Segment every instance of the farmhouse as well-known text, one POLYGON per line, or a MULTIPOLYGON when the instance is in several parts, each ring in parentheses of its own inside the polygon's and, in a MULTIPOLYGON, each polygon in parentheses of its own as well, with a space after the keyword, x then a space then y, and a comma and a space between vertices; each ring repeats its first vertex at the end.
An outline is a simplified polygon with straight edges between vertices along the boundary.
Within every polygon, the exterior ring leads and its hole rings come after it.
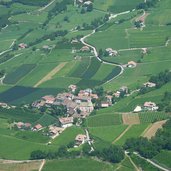
POLYGON ((151 88, 156 87, 156 84, 151 82, 148 82, 143 84, 145 86, 143 87, 147 87, 151 88))
POLYGON ((55 136, 54 135, 56 136, 60 134, 64 131, 64 128, 53 126, 49 126, 49 132, 51 136, 55 136))
POLYGON ((86 135, 82 134, 78 134, 75 139, 75 142, 76 146, 79 146, 83 144, 87 141, 87 139, 86 135))
POLYGON ((17 123, 16 124, 17 128, 20 129, 24 127, 24 123, 23 122, 19 122, 17 123))
POLYGON ((32 107, 38 108, 38 109, 45 105, 45 101, 41 100, 37 101, 36 101, 32 103, 32 107))
POLYGON ((133 61, 129 61, 127 65, 127 67, 132 68, 136 67, 137 65, 137 63, 133 61))
POLYGON ((21 43, 17 46, 21 49, 23 49, 27 48, 27 44, 23 43, 21 43))
POLYGON ((118 52, 117 51, 112 49, 113 48, 107 48, 106 51, 107 52, 109 53, 109 56, 117 56, 118 54, 118 52))
POLYGON ((89 50, 91 49, 87 46, 83 46, 80 50, 80 51, 85 52, 91 51, 89 50))
POLYGON ((44 127, 40 124, 35 125, 32 129, 34 131, 38 131, 42 129, 44 127))
POLYGON ((68 87, 69 89, 70 90, 74 93, 76 91, 77 87, 76 85, 71 85, 68 87))
POLYGON ((119 98, 121 93, 122 92, 118 91, 113 94, 113 95, 118 98, 119 98))
POLYGON ((158 110, 158 106, 153 102, 145 102, 144 105, 144 109, 151 111, 155 111, 158 110))
POLYGON ((6 103, 1 103, 0 101, 0 107, 5 108, 9 108, 8 104, 6 103))
POLYGON ((87 113, 91 113, 94 109, 94 107, 92 103, 92 102, 82 102, 79 106, 79 110, 80 108, 81 112, 87 113))
POLYGON ((29 123, 25 123, 24 125, 26 129, 30 129, 31 128, 31 124, 29 123))
POLYGON ((61 127, 65 128, 70 127, 73 125, 73 120, 74 122, 73 117, 65 117, 67 118, 62 117, 64 118, 59 118, 60 124, 61 122, 61 127))
POLYGON ((101 106, 102 108, 106 108, 110 106, 109 102, 101 102, 101 106))
POLYGON ((119 90, 119 92, 125 92, 127 95, 128 91, 128 87, 126 86, 122 86, 119 90))
POLYGON ((135 113, 141 112, 142 111, 142 107, 140 106, 136 106, 136 108, 134 110, 135 113))
POLYGON ((55 101, 55 97, 51 95, 48 95, 41 98, 45 101, 46 104, 53 104, 55 101))
POLYGON ((72 39, 71 42, 71 44, 76 44, 80 42, 76 39, 72 39))

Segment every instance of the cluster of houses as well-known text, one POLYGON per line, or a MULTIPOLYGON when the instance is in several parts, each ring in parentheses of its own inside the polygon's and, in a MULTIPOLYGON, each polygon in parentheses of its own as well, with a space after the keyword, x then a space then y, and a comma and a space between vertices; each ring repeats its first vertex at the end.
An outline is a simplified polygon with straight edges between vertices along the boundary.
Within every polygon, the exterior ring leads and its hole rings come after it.
POLYGON ((62 105, 66 107, 67 109, 67 116, 72 116, 75 118, 84 118, 90 114, 94 109, 94 106, 92 102, 92 99, 98 99, 98 95, 93 93, 91 89, 80 90, 77 96, 75 95, 74 94, 74 93, 77 88, 77 86, 75 85, 71 85, 69 86, 70 92, 59 93, 57 96, 49 95, 47 95, 43 97, 39 100, 32 103, 32 107, 40 109, 38 108, 40 108, 44 106, 51 107, 51 105, 55 105, 58 106, 62 105))
POLYGON ((156 103, 149 101, 151 102, 146 102, 142 105, 144 106, 136 106, 136 108, 134 110, 135 114, 136 113, 144 111, 156 111, 160 108, 156 105, 156 103))

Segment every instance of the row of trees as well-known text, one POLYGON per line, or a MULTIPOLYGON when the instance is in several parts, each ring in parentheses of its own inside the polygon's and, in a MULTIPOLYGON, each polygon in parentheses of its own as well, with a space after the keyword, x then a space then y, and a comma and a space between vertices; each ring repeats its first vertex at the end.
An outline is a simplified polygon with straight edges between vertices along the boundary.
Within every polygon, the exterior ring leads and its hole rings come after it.
POLYGON ((159 109, 160 111, 171 112, 171 93, 169 92, 165 92, 164 96, 159 104, 158 103, 159 109))
POLYGON ((31 42, 27 45, 32 46, 33 46, 37 44, 42 42, 42 41, 50 39, 51 40, 55 40, 56 37, 60 37, 61 35, 61 37, 65 36, 68 32, 67 30, 58 30, 60 31, 53 32, 49 34, 45 35, 40 38, 37 39, 33 42, 31 42))
POLYGON ((107 148, 105 148, 99 151, 94 151, 90 153, 90 146, 87 144, 84 145, 82 149, 82 151, 68 151, 68 147, 71 146, 73 146, 73 142, 72 142, 67 146, 63 146, 58 149, 58 151, 54 152, 51 151, 47 152, 39 150, 33 151, 31 154, 30 159, 34 160, 39 159, 53 159, 70 158, 83 157, 83 156, 87 157, 88 156, 98 157, 99 159, 113 163, 118 163, 124 159, 124 152, 122 148, 117 146, 113 146, 113 145, 107 148))
POLYGON ((139 138, 132 138, 127 140, 124 146, 124 148, 125 150, 134 151, 138 152, 140 155, 146 158, 152 158, 156 155, 162 150, 171 150, 171 119, 170 119, 163 125, 163 129, 158 130, 155 137, 154 137, 150 140, 149 140, 146 138, 141 137, 139 138))
POLYGON ((60 2, 57 2, 53 8, 48 12, 48 15, 46 20, 43 24, 44 27, 47 25, 52 18, 53 17, 67 10, 67 6, 71 4, 73 4, 73 0, 64 0, 60 2))
POLYGON ((150 8, 154 7, 156 5, 159 0, 147 0, 149 1, 143 2, 141 3, 136 6, 137 9, 141 9, 148 10, 150 8))

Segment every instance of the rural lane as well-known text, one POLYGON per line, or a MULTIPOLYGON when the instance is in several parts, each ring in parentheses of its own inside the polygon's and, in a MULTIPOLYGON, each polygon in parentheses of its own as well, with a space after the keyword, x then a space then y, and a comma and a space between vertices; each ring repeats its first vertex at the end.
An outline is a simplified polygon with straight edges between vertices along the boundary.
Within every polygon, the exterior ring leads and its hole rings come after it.
POLYGON ((162 166, 156 163, 149 159, 147 159, 143 157, 136 152, 133 152, 135 155, 142 159, 147 161, 149 163, 161 170, 164 171, 170 171, 170 169, 165 168, 162 166))
MULTIPOLYGON (((118 77, 122 74, 123 74, 124 70, 123 66, 118 64, 116 64, 109 62, 104 61, 99 57, 96 47, 86 42, 85 39, 86 39, 96 33, 96 30, 100 28, 106 24, 107 23, 103 24, 99 26, 90 33, 87 35, 81 38, 80 40, 83 45, 87 46, 92 49, 93 49, 94 54, 97 59, 98 60, 104 64, 109 65, 117 66, 121 68, 121 70, 119 74, 106 82, 104 84, 111 82, 112 80, 118 77)), ((121 13, 115 14, 111 14, 109 18, 109 21, 112 19, 116 18, 117 16, 130 13, 130 11, 126 11, 121 13)))

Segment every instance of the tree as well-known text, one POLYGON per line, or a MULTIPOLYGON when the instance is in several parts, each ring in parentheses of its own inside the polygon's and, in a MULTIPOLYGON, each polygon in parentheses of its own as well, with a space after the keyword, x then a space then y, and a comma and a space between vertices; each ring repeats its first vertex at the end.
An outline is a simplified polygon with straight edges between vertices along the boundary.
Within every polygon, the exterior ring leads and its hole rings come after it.
POLYGON ((46 153, 40 150, 35 150, 37 151, 33 151, 31 154, 30 158, 31 160, 42 159, 46 158, 46 153))

